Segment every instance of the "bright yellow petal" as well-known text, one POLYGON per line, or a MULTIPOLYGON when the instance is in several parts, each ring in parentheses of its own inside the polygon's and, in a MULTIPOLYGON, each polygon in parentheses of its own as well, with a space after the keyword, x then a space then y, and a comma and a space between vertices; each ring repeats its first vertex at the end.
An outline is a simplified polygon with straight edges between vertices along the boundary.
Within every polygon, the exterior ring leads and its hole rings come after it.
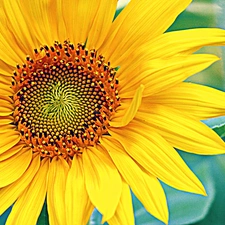
POLYGON ((166 33, 160 36, 153 41, 148 45, 148 43, 140 49, 139 56, 141 57, 142 54, 148 52, 148 58, 169 57, 173 55, 182 54, 186 53, 190 54, 204 46, 208 46, 208 45, 212 46, 225 45, 225 31, 221 29, 213 28, 201 28, 199 29, 195 29, 176 31, 166 33))
POLYGON ((11 98, 7 96, 1 95, 0 96, 0 116, 10 116, 8 115, 12 114, 14 108, 13 106, 13 102, 11 98))
POLYGON ((19 143, 15 145, 6 151, 4 153, 0 154, 0 161, 6 160, 7 159, 11 157, 20 151, 21 151, 22 148, 26 146, 25 145, 24 143, 19 143))
POLYGON ((160 105, 153 105, 146 107, 147 105, 143 104, 141 110, 143 112, 138 112, 136 118, 144 123, 146 123, 154 129, 158 133, 168 141, 173 147, 189 152, 199 154, 204 154, 208 155, 221 154, 225 153, 225 144, 216 133, 209 128, 204 124, 191 118, 179 111, 172 108, 160 105))
POLYGON ((66 180, 69 169, 69 166, 65 160, 63 158, 59 157, 60 158, 54 157, 51 162, 49 168, 48 177, 47 198, 47 204, 50 224, 55 225, 67 224, 66 223, 65 201, 66 180))
POLYGON ((155 95, 150 98, 146 98, 144 101, 145 105, 159 104, 168 106, 179 110, 183 113, 187 113, 189 115, 195 116, 198 120, 214 117, 221 116, 225 115, 225 93, 221 91, 208 87, 200 85, 188 83, 181 83, 169 89, 163 91, 155 95))
MULTIPOLYGON (((6 80, 7 79, 8 81, 8 89, 12 89, 9 86, 10 84, 11 86, 12 77, 11 79, 12 73, 12 72, 14 69, 15 68, 7 64, 1 59, 0 60, 0 71, 1 77, 4 76, 6 80)), ((1 84, 0 82, 1 85, 5 83, 1 80, 3 79, 0 80, 1 84)), ((15 67, 15 64, 14 65, 15 67)))
POLYGON ((0 146, 0 154, 1 154, 8 150, 15 145, 20 141, 20 133, 17 131, 12 130, 5 133, 0 133, 0 141, 1 139, 0 146))
MULTIPOLYGON (((34 45, 35 35, 32 35, 36 33, 33 27, 28 27, 25 18, 24 20, 24 15, 25 15, 23 7, 20 5, 20 1, 15 1, 15 2, 4 0, 3 3, 3 7, 5 14, 5 18, 7 18, 7 26, 11 33, 16 34, 13 44, 18 47, 14 48, 15 53, 16 52, 20 50, 19 49, 23 51, 25 56, 26 54, 31 55, 34 45)), ((8 41, 8 40, 7 38, 6 41, 8 41)), ((9 40, 10 41, 13 41, 11 40, 13 39, 9 40)))
MULTIPOLYGON (((10 40, 14 40, 13 39, 10 35, 8 38, 3 36, 3 33, 1 31, 0 36, 0 47, 1 45, 0 52, 0 59, 4 61, 3 62, 8 64, 9 65, 14 66, 18 63, 21 63, 22 61, 22 57, 21 58, 18 56, 22 56, 24 54, 19 49, 15 51, 13 49, 13 43, 15 47, 15 42, 10 40), (6 50, 7 48, 7 52, 6 50)), ((1 72, 3 74, 9 75, 9 72, 6 73, 2 67, 1 72)))
MULTIPOLYGON (((33 35, 32 36, 35 40, 36 38, 36 43, 30 46, 30 50, 32 50, 39 47, 39 45, 43 45, 45 44, 52 45, 55 40, 59 40, 59 34, 58 30, 57 23, 62 24, 64 20, 63 20, 61 15, 59 1, 54 1, 54 2, 47 0, 41 0, 43 1, 35 0, 31 1, 25 0, 24 1, 20 1, 20 6, 23 10, 20 17, 21 17, 22 21, 25 20, 25 25, 27 30, 27 27, 33 35)), ((23 29, 20 29, 19 33, 23 33, 23 29)), ((14 18, 18 18, 17 14, 14 18)), ((28 42, 31 43, 33 42, 28 42)))
POLYGON ((14 119, 12 116, 1 116, 0 119, 0 126, 3 125, 4 125, 8 124, 13 123, 14 119))
POLYGON ((3 134, 8 133, 14 131, 15 131, 16 127, 15 129, 15 125, 9 124, 3 124, 5 125, 0 125, 0 134, 3 134))
MULTIPOLYGON (((160 183, 154 176, 150 175, 146 175, 129 155, 125 151, 121 144, 113 138, 104 136, 101 140, 102 145, 107 149, 111 157, 122 176, 126 182, 131 188, 134 193, 148 211, 154 216, 160 220, 166 223, 168 222, 168 212, 166 200, 165 195, 160 183)), ((131 140, 127 140, 127 141, 131 143, 131 140)))
MULTIPOLYGON (((16 43, 15 42, 16 39, 12 32, 9 30, 9 26, 7 17, 3 9, 3 3, 1 0, 0 15, 0 30, 4 30, 4 32, 0 32, 0 61, 3 62, 3 61, 9 65, 14 66, 18 63, 22 62, 22 57, 24 54, 21 50, 20 48, 15 48, 16 43)), ((1 70, 5 68, 1 68, 0 70, 1 70)))
POLYGON ((39 215, 43 206, 46 194, 47 178, 48 169, 49 165, 49 160, 46 158, 42 160, 41 165, 38 171, 35 175, 32 181, 19 198, 13 206, 12 211, 11 211, 7 220, 6 225, 18 225, 22 224, 35 225, 37 221, 39 215))
POLYGON ((174 57, 166 59, 157 59, 143 62, 139 61, 127 67, 121 67, 118 72, 118 77, 120 81, 119 93, 121 98, 129 98, 134 95, 135 90, 142 84, 146 87, 143 92, 143 96, 148 96, 160 92, 177 84, 183 81, 192 75, 206 68, 219 59, 216 56, 207 54, 197 54, 188 56, 184 55, 174 57))
POLYGON ((32 152, 30 148, 28 147, 29 148, 24 148, 19 152, 12 156, 12 157, 5 160, 1 161, 0 166, 0 175, 1 173, 0 180, 0 187, 4 187, 12 183, 21 177, 22 175, 28 167, 31 161, 32 157, 32 152))
POLYGON ((100 50, 100 52, 105 52, 106 59, 110 61, 114 67, 115 66, 121 65, 122 61, 130 57, 130 55, 134 52, 143 44, 157 36, 165 32, 168 27, 173 23, 176 18, 189 4, 192 0, 182 0, 184 1, 176 0, 171 1, 163 0, 148 1, 144 0, 132 0, 119 15, 114 22, 110 30, 106 41, 100 50))
POLYGON ((117 4, 117 0, 108 0, 106 1, 104 0, 100 2, 99 7, 88 35, 87 46, 87 48, 91 49, 93 48, 98 49, 105 39, 108 32, 111 26, 116 9, 117 4))
POLYGON ((40 159, 39 155, 35 154, 37 155, 33 155, 33 158, 29 166, 26 171, 22 174, 22 176, 13 183, 7 186, 0 189, 0 197, 1 201, 0 208, 0 215, 8 208, 12 205, 21 194, 27 186, 28 186, 38 170, 40 165, 40 159))
POLYGON ((133 158, 142 166, 148 171, 155 176, 164 182, 171 186, 180 190, 201 194, 205 194, 205 190, 201 183, 193 173, 187 166, 184 162, 180 156, 160 135, 155 132, 148 126, 140 123, 136 123, 132 122, 129 127, 123 130, 119 129, 111 128, 110 133, 113 137, 120 141, 129 155, 133 158))
POLYGON ((1 95, 6 96, 13 96, 14 92, 13 91, 10 87, 6 85, 1 83, 1 80, 0 83, 0 87, 1 95))
MULTIPOLYGON (((11 86, 12 78, 13 77, 11 77, 6 74, 4 74, 4 72, 0 75, 1 77, 0 81, 2 85, 7 85, 7 87, 11 89, 10 86, 11 86)), ((4 68, 4 66, 3 66, 3 70, 7 70, 6 72, 8 72, 7 68, 4 68)), ((0 65, 1 66, 2 66, 2 62, 0 65)), ((9 71, 11 71, 10 69, 9 71)))
POLYGON ((103 217, 103 221, 110 219, 114 214, 118 205, 122 190, 122 183, 121 178, 115 166, 109 157, 106 152, 103 151, 96 148, 89 148, 85 151, 84 151, 82 156, 83 160, 86 188, 91 201, 96 208, 102 213, 103 217))
POLYGON ((68 173, 68 175, 66 183, 65 200, 66 211, 67 223, 65 224, 70 225, 78 224, 81 225, 86 225, 89 219, 94 208, 94 207, 90 201, 86 188, 84 180, 84 175, 82 161, 80 157, 79 156, 73 158, 72 165, 68 173))
POLYGON ((129 64, 133 64, 138 61, 147 60, 151 60, 159 58, 163 58, 165 59, 174 56, 186 54, 190 54, 204 46, 211 45, 225 45, 225 31, 221 29, 207 28, 201 28, 199 29, 194 29, 177 31, 169 32, 165 33, 146 43, 133 53, 126 62, 123 62, 123 67, 127 67, 129 64))
POLYGON ((132 200, 130 190, 128 185, 124 182, 122 184, 122 192, 120 200, 115 214, 114 215, 111 219, 107 221, 110 225, 120 225, 124 224, 129 225, 133 225, 135 224, 134 219, 133 208, 132 204, 132 200))
POLYGON ((79 43, 85 43, 92 25, 95 19, 96 13, 99 7, 101 2, 99 0, 97 1, 88 0, 82 1, 77 1, 63 0, 63 8, 62 6, 63 14, 63 19, 64 19, 67 32, 68 36, 69 39, 76 44, 79 43))
POLYGON ((117 110, 117 111, 114 117, 112 117, 112 119, 110 123, 111 126, 118 127, 126 126, 135 116, 141 103, 142 99, 142 94, 144 90, 144 85, 140 85, 140 86, 136 91, 132 100, 130 99, 122 100, 121 105, 117 110))

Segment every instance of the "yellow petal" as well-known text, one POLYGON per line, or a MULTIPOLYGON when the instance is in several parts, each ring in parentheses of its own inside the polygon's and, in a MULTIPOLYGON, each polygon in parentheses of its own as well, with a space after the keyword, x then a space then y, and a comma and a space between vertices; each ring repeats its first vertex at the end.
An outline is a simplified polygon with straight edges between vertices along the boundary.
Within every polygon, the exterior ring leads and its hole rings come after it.
MULTIPOLYGON (((16 43, 15 42, 15 36, 9 31, 8 20, 3 10, 0 10, 0 30, 4 30, 4 32, 0 32, 0 58, 1 64, 6 64, 11 66, 15 66, 17 62, 18 63, 22 62, 22 57, 24 54, 21 50, 20 48, 15 48, 16 43)), ((1 70, 3 69, 3 71, 5 67, 4 66, 1 70)), ((9 71, 7 70, 7 72, 11 72, 9 71)), ((6 68, 8 68, 7 65, 6 68)))
POLYGON ((142 99, 142 94, 144 89, 144 85, 140 85, 140 86, 136 91, 132 100, 125 100, 121 102, 121 107, 118 108, 117 110, 118 110, 112 119, 110 123, 111 126, 118 127, 126 126, 135 116, 141 103, 142 99))
POLYGON ((105 4, 98 1, 87 0, 83 1, 78 1, 62 0, 63 4, 62 8, 63 14, 63 18, 65 22, 66 29, 69 39, 75 43, 85 43, 92 25, 95 19, 96 13, 101 4, 105 4))
POLYGON ((152 98, 147 98, 143 101, 146 105, 159 104, 171 107, 177 109, 183 113, 186 113, 195 117, 200 120, 203 119, 225 115, 225 93, 221 91, 208 87, 200 85, 188 83, 181 83, 151 97, 152 98))
POLYGON ((68 175, 66 183, 65 202, 66 208, 67 225, 72 225, 77 224, 82 225, 86 225, 89 219, 94 208, 94 207, 90 201, 88 194, 86 190, 84 179, 84 175, 82 161, 80 157, 79 156, 73 158, 72 165, 68 173, 68 175))
POLYGON ((118 71, 118 77, 120 81, 120 87, 119 92, 121 98, 129 98, 134 95, 135 90, 142 84, 146 87, 143 92, 143 96, 148 96, 160 92, 177 84, 183 81, 192 75, 206 68, 219 59, 219 58, 213 55, 205 54, 197 54, 195 55, 185 55, 175 56, 171 58, 165 59, 155 59, 148 61, 139 61, 127 67, 121 67, 118 71))
MULTIPOLYGON (((3 65, 6 63, 2 63, 2 62, 0 59, 1 64, 0 62, 0 66, 2 66, 2 71, 3 69, 1 76, 0 74, 1 78, 0 80, 1 84, 1 85, 5 85, 9 88, 10 88, 11 90, 10 85, 11 87, 12 77, 5 74, 3 73, 8 71, 7 70, 3 65)), ((9 69, 10 73, 13 72, 11 71, 13 70, 9 69)), ((11 67, 9 68, 14 68, 15 67, 11 67)))
POLYGON ((168 27, 173 23, 176 18, 189 4, 192 0, 185 0, 181 1, 177 0, 170 1, 164 0, 156 0, 151 2, 144 0, 132 0, 119 15, 115 20, 110 30, 106 41, 100 50, 100 52, 105 52, 106 59, 110 61, 114 67, 122 64, 123 60, 126 61, 140 46, 148 41, 161 34, 165 32, 168 27))
POLYGON ((0 147, 0 154, 1 154, 8 150, 15 145, 20 141, 20 135, 18 131, 11 130, 6 133, 0 133, 0 140, 1 138, 0 147))
POLYGON ((113 19, 116 9, 117 4, 117 0, 106 0, 108 1, 102 0, 99 5, 98 10, 94 19, 90 30, 88 36, 87 44, 87 48, 91 49, 93 48, 98 49, 105 39, 108 32, 112 23, 113 19))
POLYGON ((169 107, 160 105, 151 105, 146 108, 147 104, 143 104, 140 110, 143 112, 138 112, 136 118, 143 122, 147 124, 163 137, 174 147, 191 153, 211 155, 217 154, 221 154, 225 153, 225 143, 220 138, 217 134, 204 124, 191 118, 179 111, 169 107))
MULTIPOLYGON (((16 34, 16 36, 13 42, 14 46, 18 46, 17 48, 13 47, 14 51, 19 53, 21 49, 24 53, 24 57, 27 54, 31 56, 34 45, 35 33, 33 27, 28 27, 25 18, 24 20, 24 15, 25 15, 23 7, 20 5, 20 1, 13 2, 9 1, 3 1, 3 7, 5 15, 5 18, 7 18, 6 25, 11 32, 11 33, 16 34)), ((5 40, 8 41, 8 39, 5 40)), ((13 39, 9 40, 12 41, 12 40, 13 39)))
POLYGON ((31 161, 32 157, 32 152, 30 148, 23 148, 21 151, 12 156, 12 157, 5 160, 1 161, 0 166, 0 175, 1 173, 0 180, 0 187, 4 187, 12 183, 21 177, 22 175, 28 167, 31 161))
MULTIPOLYGON (((12 72, 14 69, 15 68, 7 64, 1 59, 0 60, 0 72, 1 76, 2 76, 6 77, 4 78, 8 80, 8 89, 12 90, 9 86, 11 85, 12 77, 11 79, 12 73, 12 72)), ((2 82, 2 79, 1 79, 0 84, 3 85, 1 84, 5 82, 2 82)))
POLYGON ((7 186, 0 189, 0 197, 1 201, 0 208, 0 215, 8 208, 12 205, 21 194, 27 186, 28 186, 38 170, 40 165, 40 159, 39 155, 33 155, 33 158, 29 166, 26 171, 25 171, 21 177, 11 184, 7 186))
POLYGON ((25 145, 24 143, 19 143, 15 145, 6 151, 4 153, 0 154, 0 161, 6 160, 7 159, 11 157, 17 153, 17 152, 21 151, 22 148, 26 146, 25 145))
POLYGON ((10 116, 8 115, 12 114, 14 108, 12 103, 12 99, 11 99, 7 96, 1 95, 0 98, 0 116, 10 116))
POLYGON ((63 42, 66 39, 71 38, 66 35, 65 20, 62 13, 64 5, 61 0, 55 0, 54 2, 47 0, 40 1, 36 0, 31 1, 25 0, 20 2, 20 6, 23 10, 22 16, 19 16, 25 21, 26 25, 26 29, 29 29, 32 35, 34 44, 29 48, 32 50, 39 47, 41 45, 47 44, 48 45, 52 45, 55 40, 63 42))
POLYGON ((54 157, 51 162, 50 165, 48 175, 47 199, 47 204, 50 224, 58 225, 65 224, 66 224, 65 200, 65 196, 66 182, 69 166, 65 160, 63 158, 59 157, 60 158, 54 157))
POLYGON ((89 148, 85 151, 84 151, 82 156, 83 160, 83 165, 85 178, 86 188, 91 201, 96 208, 100 211, 103 216, 103 221, 110 219, 114 214, 118 205, 122 190, 122 183, 121 178, 116 168, 109 157, 106 152, 103 151, 96 148, 89 148))
POLYGON ((5 125, 0 125, 0 134, 2 134, 10 132, 15 131, 16 128, 15 125, 9 124, 3 124, 5 125))
POLYGON ((0 126, 3 125, 9 124, 14 122, 14 118, 11 116, 1 116, 0 119, 0 126))
POLYGON ((213 28, 198 28, 200 29, 195 29, 176 31, 166 33, 158 37, 153 41, 145 46, 143 46, 137 56, 137 57, 141 57, 142 54, 146 54, 147 51, 149 53, 146 57, 150 58, 167 57, 174 55, 187 53, 190 54, 204 46, 210 45, 210 46, 214 45, 216 46, 221 45, 225 45, 225 31, 221 29, 213 28))
POLYGON ((129 64, 133 64, 138 61, 146 60, 150 61, 158 58, 162 58, 166 59, 171 57, 186 54, 190 54, 204 46, 211 45, 225 45, 225 31, 221 29, 213 28, 201 28, 199 29, 194 29, 177 31, 169 32, 165 33, 146 43, 142 46, 138 48, 138 50, 133 53, 125 63, 124 61, 122 67, 126 68, 129 64))
POLYGON ((0 87, 1 95, 9 96, 13 96, 14 93, 12 89, 10 88, 8 87, 10 86, 2 85, 2 83, 0 83, 0 87))
POLYGON ((193 173, 187 166, 177 152, 162 137, 151 129, 151 127, 137 122, 131 122, 124 130, 120 129, 110 128, 110 134, 120 142, 124 147, 128 154, 138 162, 142 166, 148 171, 155 176, 164 182, 171 186, 180 190, 201 194, 205 194, 205 190, 201 183, 193 173))
POLYGON ((122 184, 122 192, 120 200, 115 214, 114 215, 111 219, 107 221, 110 225, 120 225, 124 224, 129 225, 133 225, 135 224, 134 219, 133 208, 132 204, 132 200, 130 190, 128 185, 124 182, 122 184))
POLYGON ((46 158, 42 160, 41 165, 38 171, 35 175, 32 181, 19 198, 13 206, 12 211, 11 211, 7 220, 6 225, 12 225, 27 224, 32 225, 36 224, 37 220, 42 208, 45 199, 47 182, 47 178, 46 174, 48 173, 49 162, 50 161, 46 158))
MULTIPOLYGON (((108 137, 104 136, 101 140, 102 145, 107 149, 112 159, 119 171, 122 176, 126 182, 131 188, 134 193, 148 211, 154 216, 160 220, 166 223, 168 222, 168 212, 166 200, 165 195, 160 183, 154 176, 145 174, 136 163, 125 151, 121 144, 112 137, 108 137)), ((129 141, 131 144, 131 140, 126 140, 129 141)))

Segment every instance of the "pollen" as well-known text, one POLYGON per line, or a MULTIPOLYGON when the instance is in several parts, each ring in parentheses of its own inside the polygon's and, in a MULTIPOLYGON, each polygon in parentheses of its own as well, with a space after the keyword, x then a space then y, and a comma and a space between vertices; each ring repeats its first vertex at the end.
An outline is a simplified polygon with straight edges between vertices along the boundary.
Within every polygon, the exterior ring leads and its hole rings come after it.
POLYGON ((34 57, 27 56, 24 65, 17 65, 16 70, 13 74, 12 88, 14 92, 13 101, 14 99, 14 122, 21 135, 21 140, 31 147, 34 153, 39 152, 42 157, 53 157, 57 155, 61 155, 65 158, 73 158, 74 155, 81 154, 86 147, 90 146, 94 146, 99 142, 99 138, 103 135, 108 135, 109 122, 111 118, 120 104, 120 99, 118 93, 118 88, 119 82, 116 76, 116 72, 115 68, 110 67, 110 63, 105 61, 104 56, 98 54, 95 49, 88 50, 83 43, 76 46, 67 40, 62 44, 56 41, 52 46, 43 46, 39 49, 34 49, 34 57))

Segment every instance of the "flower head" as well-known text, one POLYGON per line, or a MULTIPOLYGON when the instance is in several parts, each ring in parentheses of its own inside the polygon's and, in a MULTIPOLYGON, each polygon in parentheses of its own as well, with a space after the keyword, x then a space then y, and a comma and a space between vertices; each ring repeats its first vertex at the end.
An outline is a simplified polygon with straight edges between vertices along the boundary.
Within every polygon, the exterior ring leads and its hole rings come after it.
POLYGON ((46 197, 50 224, 86 224, 95 206, 102 214, 103 220, 113 224, 134 224, 130 188, 152 215, 166 223, 168 222, 168 212, 165 195, 159 180, 177 189, 205 195, 204 187, 198 179, 187 166, 174 148, 197 154, 218 154, 225 153, 225 145, 221 139, 199 120, 225 114, 224 93, 207 87, 183 82, 188 77, 204 69, 219 59, 215 56, 207 54, 191 54, 205 45, 225 45, 225 31, 218 29, 199 29, 164 33, 177 17, 189 4, 191 0, 162 0, 158 1, 132 0, 113 22, 113 19, 117 4, 116 0, 101 1, 83 0, 44 1, 34 0, 12 1, 2 0, 0 12, 0 25, 2 32, 0 36, 0 167, 1 174, 0 181, 1 214, 14 203, 6 224, 35 224, 46 197))

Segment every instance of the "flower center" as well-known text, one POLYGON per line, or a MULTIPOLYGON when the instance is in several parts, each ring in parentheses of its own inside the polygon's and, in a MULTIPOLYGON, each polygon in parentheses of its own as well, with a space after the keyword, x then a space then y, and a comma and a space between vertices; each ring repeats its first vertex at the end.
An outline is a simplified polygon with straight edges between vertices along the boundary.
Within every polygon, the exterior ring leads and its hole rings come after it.
POLYGON ((45 46, 34 50, 34 59, 27 56, 25 65, 17 65, 17 69, 14 73, 12 84, 12 88, 15 93, 13 98, 15 107, 14 114, 14 120, 17 127, 21 134, 21 139, 32 148, 33 152, 39 152, 42 157, 53 157, 60 154, 66 158, 82 152, 87 146, 94 146, 99 140, 99 136, 108 134, 107 129, 110 120, 120 102, 117 88, 118 82, 115 69, 110 67, 110 62, 106 63, 103 56, 97 54, 96 50, 90 50, 86 49, 84 44, 78 44, 76 48, 71 42, 65 40, 64 45, 56 41, 52 47, 45 46))

